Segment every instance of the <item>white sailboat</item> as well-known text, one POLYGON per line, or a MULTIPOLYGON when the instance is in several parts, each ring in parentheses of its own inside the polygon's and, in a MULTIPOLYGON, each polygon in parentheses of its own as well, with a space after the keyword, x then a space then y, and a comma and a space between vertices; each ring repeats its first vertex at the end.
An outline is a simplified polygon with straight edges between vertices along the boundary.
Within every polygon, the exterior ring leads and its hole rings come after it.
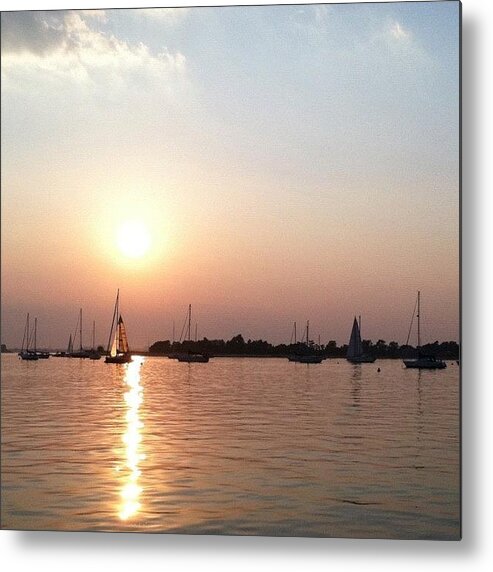
POLYGON ((354 319, 347 351, 346 359, 353 364, 368 363, 373 363, 376 359, 375 357, 364 354, 361 337, 361 315, 359 318, 359 324, 355 316, 354 319))
POLYGON ((126 331, 123 319, 119 311, 119 291, 118 289, 114 310, 111 328, 108 342, 107 355, 105 359, 105 363, 115 363, 122 364, 132 361, 132 356, 130 352, 126 331))
MULTIPOLYGON (((418 359, 406 359, 402 361, 407 368, 424 369, 442 369, 446 368, 446 363, 432 355, 424 354, 421 350, 420 311, 420 291, 418 291, 417 298, 417 333, 418 341, 417 345, 418 355, 418 359)), ((406 345, 408 345, 415 313, 413 312, 406 345)))

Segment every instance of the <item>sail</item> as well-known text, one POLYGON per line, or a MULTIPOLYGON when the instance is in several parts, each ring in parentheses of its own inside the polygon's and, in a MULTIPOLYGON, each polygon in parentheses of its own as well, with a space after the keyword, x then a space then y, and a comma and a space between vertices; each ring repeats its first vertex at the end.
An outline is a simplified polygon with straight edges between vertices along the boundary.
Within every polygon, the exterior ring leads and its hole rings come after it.
POLYGON ((347 352, 347 357, 350 358, 360 357, 362 354, 362 346, 359 327, 355 317, 354 320, 347 352))
POLYGON ((122 317, 120 315, 118 323, 118 351, 121 353, 129 353, 129 348, 128 341, 124 324, 122 317))
POLYGON ((114 336, 112 345, 110 351, 110 355, 111 357, 115 357, 117 354, 117 337, 118 335, 116 331, 114 336))
POLYGON ((67 353, 72 353, 73 351, 73 343, 71 334, 70 333, 68 346, 67 351, 67 353))

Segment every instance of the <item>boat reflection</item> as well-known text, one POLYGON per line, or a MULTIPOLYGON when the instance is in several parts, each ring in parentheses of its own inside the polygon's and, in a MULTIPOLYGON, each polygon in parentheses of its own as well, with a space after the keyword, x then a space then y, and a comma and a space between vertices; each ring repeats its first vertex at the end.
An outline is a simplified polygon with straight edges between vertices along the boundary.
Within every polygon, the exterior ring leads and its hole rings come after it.
POLYGON ((139 416, 139 410, 143 400, 143 389, 140 383, 140 371, 144 358, 140 356, 134 356, 132 361, 126 366, 125 379, 128 389, 124 396, 126 407, 126 431, 122 437, 125 447, 125 460, 124 469, 126 473, 123 486, 120 493, 121 500, 119 516, 121 520, 127 520, 137 514, 141 506, 139 499, 142 489, 139 485, 139 462, 144 459, 145 455, 141 453, 141 430, 143 426, 139 416))

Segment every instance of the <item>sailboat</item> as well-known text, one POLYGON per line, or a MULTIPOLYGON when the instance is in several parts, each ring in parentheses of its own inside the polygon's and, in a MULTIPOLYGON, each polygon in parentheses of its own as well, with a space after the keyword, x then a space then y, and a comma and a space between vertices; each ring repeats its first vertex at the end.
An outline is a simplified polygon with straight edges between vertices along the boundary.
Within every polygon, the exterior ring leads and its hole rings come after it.
POLYGON ((372 363, 377 359, 373 356, 364 354, 361 338, 361 315, 359 318, 359 324, 355 316, 354 319, 353 324, 348 347, 346 358, 349 362, 354 364, 367 363, 372 363))
POLYGON ((38 356, 36 352, 36 344, 35 340, 36 336, 34 332, 34 350, 29 349, 30 344, 31 340, 30 323, 30 317, 28 312, 25 326, 22 344, 21 350, 18 354, 21 359, 26 360, 33 361, 38 360, 38 356))
POLYGON ((311 352, 309 341, 309 320, 307 320, 306 329, 306 353, 298 354, 293 355, 288 357, 289 361, 292 361, 300 363, 313 364, 320 364, 323 360, 323 356, 316 355, 311 352))
POLYGON ((93 321, 92 345, 92 349, 89 353, 89 359, 94 360, 98 360, 102 357, 101 356, 97 350, 96 352, 95 343, 95 321, 93 321))
MULTIPOLYGON (((418 332, 417 330, 418 342, 417 346, 418 354, 418 359, 403 360, 404 365, 408 368, 425 369, 442 369, 446 368, 446 363, 434 356, 425 354, 421 350, 420 313, 420 291, 418 291, 417 298, 417 316, 418 332)), ((413 314, 406 343, 408 345, 415 313, 413 310, 413 314)))
POLYGON ((89 352, 83 348, 82 341, 82 308, 80 308, 78 320, 76 326, 76 330, 73 337, 69 343, 69 347, 67 353, 68 357, 77 358, 89 358, 89 352), (79 327, 79 341, 80 345, 79 350, 73 351, 73 343, 75 342, 77 334, 77 327, 79 327))
MULTIPOLYGON (((199 353, 195 353, 189 350, 188 352, 184 352, 173 355, 179 362, 198 363, 207 363, 209 360, 209 356, 199 353)), ((191 342, 191 325, 192 307, 190 303, 189 305, 187 318, 188 320, 188 333, 187 340, 191 342)))
POLYGON ((73 351, 73 347, 72 336, 70 333, 69 337, 69 341, 68 344, 67 351, 60 351, 55 353, 53 357, 70 357, 70 355, 73 351))
POLYGON ((119 288, 118 290, 114 310, 107 350, 107 355, 105 359, 105 363, 115 363, 122 364, 132 361, 132 356, 130 352, 127 336, 122 316, 119 312, 119 288))
MULTIPOLYGON (((297 341, 297 325, 296 321, 294 322, 293 323, 293 331, 291 335, 290 344, 291 346, 293 341, 296 348, 298 342, 297 341)), ((290 354, 292 355, 288 355, 288 360, 294 362, 298 361, 298 355, 296 354, 290 354)))
POLYGON ((37 355, 38 359, 49 359, 50 355, 48 351, 38 351, 37 348, 37 319, 35 316, 34 335, 34 353, 37 355))

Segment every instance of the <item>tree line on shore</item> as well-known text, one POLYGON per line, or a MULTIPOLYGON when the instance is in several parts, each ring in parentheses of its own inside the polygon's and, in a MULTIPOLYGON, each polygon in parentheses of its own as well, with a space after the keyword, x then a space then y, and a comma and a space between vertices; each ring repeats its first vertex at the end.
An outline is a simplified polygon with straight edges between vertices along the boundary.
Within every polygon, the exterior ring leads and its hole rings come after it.
MULTIPOLYGON (((202 353, 210 356, 219 355, 270 356, 281 357, 295 354, 300 355, 313 354, 331 358, 345 358, 347 351, 347 344, 339 346, 333 339, 325 345, 319 345, 311 341, 308 346, 304 343, 273 345, 264 340, 246 340, 239 334, 226 341, 221 339, 210 340, 206 338, 195 341, 189 340, 181 342, 167 340, 154 342, 149 348, 149 354, 154 355, 168 355, 174 353, 202 353)), ((375 344, 370 340, 362 340, 363 349, 364 353, 382 359, 387 358, 394 359, 415 357, 418 349, 409 345, 400 345, 394 341, 389 342, 379 339, 375 344)), ((459 345, 456 341, 435 342, 421 346, 421 352, 431 354, 440 359, 459 359, 459 345)))

